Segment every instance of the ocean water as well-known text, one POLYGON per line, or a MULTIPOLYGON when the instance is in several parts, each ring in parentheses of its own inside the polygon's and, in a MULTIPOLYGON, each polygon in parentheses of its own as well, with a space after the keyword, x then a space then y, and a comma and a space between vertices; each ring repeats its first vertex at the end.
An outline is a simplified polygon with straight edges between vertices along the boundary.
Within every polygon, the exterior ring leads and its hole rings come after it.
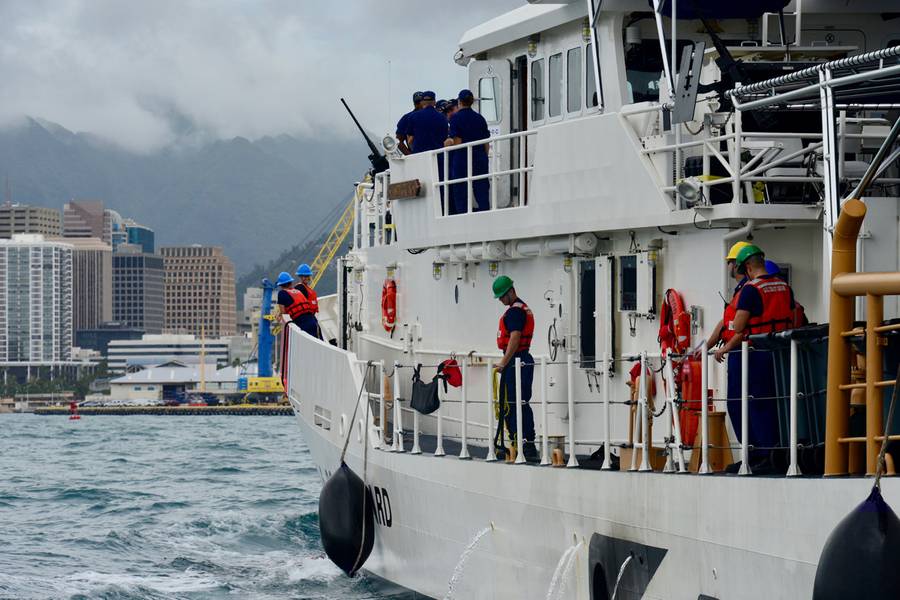
POLYGON ((0 415, 0 599, 136 600, 189 599, 409 599, 414 596, 365 576, 349 580, 325 556, 320 544, 316 511, 321 482, 293 417, 231 417, 95 416, 72 422, 60 416, 0 415))

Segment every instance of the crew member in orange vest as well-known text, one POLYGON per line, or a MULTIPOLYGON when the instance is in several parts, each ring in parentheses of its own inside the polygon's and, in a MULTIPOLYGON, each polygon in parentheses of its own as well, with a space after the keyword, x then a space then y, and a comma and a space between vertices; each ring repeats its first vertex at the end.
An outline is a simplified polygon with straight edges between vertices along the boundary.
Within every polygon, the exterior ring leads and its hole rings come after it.
POLYGON ((737 273, 736 264, 736 259, 739 251, 743 248, 750 245, 749 242, 739 241, 732 245, 726 257, 726 263, 730 276, 738 282, 734 290, 731 300, 725 304, 723 316, 714 328, 707 342, 706 346, 707 350, 711 349, 720 343, 726 343, 734 336, 733 327, 733 322, 737 307, 737 301, 740 290, 747 281, 747 276, 737 273))
MULTIPOLYGON (((740 396, 741 392, 741 356, 740 349, 742 341, 751 335, 783 331, 795 327, 795 302, 792 289, 783 279, 767 272, 764 252, 753 244, 740 249, 736 259, 738 273, 747 275, 747 280, 739 292, 732 326, 733 336, 715 352, 716 361, 722 362, 728 356, 728 411, 737 436, 741 436, 740 396)), ((767 351, 751 351, 748 360, 749 430, 749 443, 757 449, 751 453, 752 471, 771 470, 771 464, 766 461, 771 449, 779 444, 774 363, 771 353, 767 351)))
POLYGON ((275 283, 279 288, 276 300, 277 308, 277 316, 287 314, 295 324, 299 325, 299 318, 302 312, 302 303, 305 298, 298 292, 294 288, 294 280, 288 272, 281 272, 275 283))
POLYGON ((299 315, 298 322, 298 326, 304 331, 310 335, 322 340, 321 330, 317 321, 318 305, 317 295, 310 285, 313 273, 310 266, 304 262, 297 269, 296 274, 299 278, 300 282, 294 287, 295 291, 302 296, 302 308, 299 315))
POLYGON ((501 411, 512 440, 517 444, 515 359, 519 358, 521 362, 520 366, 523 432, 524 444, 522 448, 527 461, 538 461, 539 457, 534 443, 535 433, 533 413, 529 403, 532 396, 532 387, 534 371, 534 360, 529 350, 533 338, 535 323, 532 311, 517 295, 511 279, 506 276, 498 276, 493 283, 493 295, 508 307, 500 319, 497 334, 497 346, 504 354, 495 367, 501 374, 500 384, 498 392, 501 411))

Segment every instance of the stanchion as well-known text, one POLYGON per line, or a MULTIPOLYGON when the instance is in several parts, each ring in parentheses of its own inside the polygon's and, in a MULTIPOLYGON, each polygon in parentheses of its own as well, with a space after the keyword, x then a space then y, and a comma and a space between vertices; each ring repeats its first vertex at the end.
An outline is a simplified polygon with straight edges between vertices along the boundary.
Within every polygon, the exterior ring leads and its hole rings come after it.
POLYGON ((568 442, 569 458, 567 464, 567 468, 574 468, 579 466, 575 453, 575 414, 574 391, 574 374, 573 357, 571 352, 567 352, 567 393, 568 415, 568 442))
POLYGON ((603 353, 603 384, 602 388, 604 407, 604 460, 602 470, 609 470, 612 468, 611 463, 611 444, 610 435, 611 427, 610 420, 611 416, 610 411, 610 363, 608 351, 603 353))
POLYGON ((542 426, 542 437, 541 460, 541 465, 547 465, 552 464, 549 455, 549 450, 547 404, 548 390, 547 361, 546 357, 541 356, 541 404, 542 426))
POLYGON ((488 360, 487 367, 487 375, 486 379, 488 388, 487 393, 488 400, 487 405, 488 416, 487 423, 488 427, 487 438, 487 453, 485 459, 487 461, 496 461, 496 457, 494 447, 493 437, 495 433, 494 414, 494 382, 495 378, 494 371, 494 365, 492 360, 488 360))
POLYGON ((641 464, 638 471, 652 471, 649 461, 649 454, 652 442, 650 432, 650 413, 648 401, 648 384, 646 374, 647 352, 643 351, 640 356, 640 399, 643 405, 642 422, 642 451, 641 464))
POLYGON ((394 421, 393 450, 397 452, 404 452, 402 428, 402 407, 400 401, 400 378, 398 369, 399 365, 399 361, 394 361, 393 370, 393 383, 394 421))
POLYGON ((789 476, 798 476, 802 474, 799 468, 797 454, 798 449, 797 432, 797 411, 798 389, 798 344, 796 340, 791 339, 790 344, 790 411, 789 422, 790 420, 789 449, 790 463, 786 475, 789 476))
POLYGON ((702 388, 701 393, 701 462, 698 471, 699 474, 709 474, 711 470, 709 465, 708 418, 708 375, 709 357, 704 344, 704 349, 701 353, 701 384, 702 388))
POLYGON ((471 459, 467 444, 467 391, 468 387, 467 360, 463 360, 461 369, 462 375, 461 404, 461 447, 459 457, 461 459, 471 459))
POLYGON ((521 371, 521 359, 517 357, 515 360, 514 367, 516 391, 516 434, 515 438, 516 446, 516 451, 515 464, 521 464, 526 462, 523 449, 524 443, 523 425, 522 402, 521 371))
POLYGON ((738 475, 748 475, 752 474, 749 464, 749 357, 749 341, 743 340, 741 347, 741 442, 741 465, 738 475))

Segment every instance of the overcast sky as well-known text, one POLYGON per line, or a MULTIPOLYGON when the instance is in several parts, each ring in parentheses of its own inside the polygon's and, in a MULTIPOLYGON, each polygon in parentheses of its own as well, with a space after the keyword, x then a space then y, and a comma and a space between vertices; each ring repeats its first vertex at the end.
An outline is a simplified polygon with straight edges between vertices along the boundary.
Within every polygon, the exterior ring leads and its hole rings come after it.
POLYGON ((460 36, 470 27, 524 4, 525 0, 163 0, 0 0, 0 125, 13 123, 27 115, 57 122, 70 129, 95 133, 136 151, 151 151, 172 141, 187 124, 207 135, 228 138, 239 135, 251 138, 280 133, 347 136, 353 132, 338 98, 344 96, 369 129, 379 135, 392 130, 397 117, 411 105, 410 94, 417 89, 433 89, 441 96, 450 96, 466 85, 465 70, 451 61, 460 36))

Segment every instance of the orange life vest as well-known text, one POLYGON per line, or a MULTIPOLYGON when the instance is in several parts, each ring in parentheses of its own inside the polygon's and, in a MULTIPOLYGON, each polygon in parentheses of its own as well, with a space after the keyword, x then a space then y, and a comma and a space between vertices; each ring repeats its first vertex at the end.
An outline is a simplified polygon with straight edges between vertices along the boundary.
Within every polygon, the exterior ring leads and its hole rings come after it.
POLYGON ((510 332, 507 330, 504 319, 508 311, 515 307, 523 309, 526 315, 525 327, 522 331, 518 349, 518 352, 525 351, 529 349, 533 338, 535 323, 533 314, 529 307, 520 299, 516 299, 509 307, 500 320, 497 335, 497 345, 500 350, 505 351, 510 341, 510 332))
POLYGON ((660 327, 658 335, 658 341, 661 347, 661 351, 664 356, 673 351, 680 354, 685 352, 689 347, 691 339, 691 318, 689 313, 684 310, 684 304, 680 293, 673 289, 668 289, 665 293, 660 313, 660 327))
POLYGON ((790 287, 786 282, 777 277, 764 277, 754 279, 746 284, 754 287, 760 294, 762 301, 763 311, 761 315, 749 319, 747 329, 748 335, 781 331, 794 328, 795 309, 792 303, 792 295, 790 287))
POLYGON ((305 295, 297 289, 285 289, 292 299, 292 303, 285 308, 286 311, 292 320, 295 320, 307 312, 307 299, 305 295))
POLYGON ((316 314, 318 310, 317 294, 314 290, 303 284, 297 284, 299 285, 294 289, 299 292, 304 298, 304 305, 302 314, 316 314))
POLYGON ((723 315, 723 325, 720 335, 722 342, 727 343, 735 335, 733 323, 736 315, 738 302, 740 291, 746 283, 745 279, 735 291, 730 302, 726 304, 723 315))

